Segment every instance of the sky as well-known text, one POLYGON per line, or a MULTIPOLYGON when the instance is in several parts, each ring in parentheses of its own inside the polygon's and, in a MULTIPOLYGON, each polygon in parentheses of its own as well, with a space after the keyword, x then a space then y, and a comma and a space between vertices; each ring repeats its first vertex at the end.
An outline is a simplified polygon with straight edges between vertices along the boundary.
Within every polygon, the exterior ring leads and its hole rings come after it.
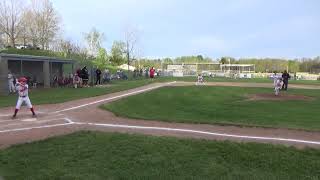
POLYGON ((215 59, 224 56, 229 56, 239 58, 252 57, 261 58, 265 57, 284 58, 291 58, 314 57, 320 55, 320 0, 315 0, 52 0, 54 6, 61 16, 63 33, 64 37, 83 44, 83 33, 88 32, 94 27, 105 34, 104 46, 109 50, 114 40, 123 40, 126 29, 134 30, 137 34, 138 42, 139 56, 153 58, 174 57, 190 55, 201 55, 215 59))

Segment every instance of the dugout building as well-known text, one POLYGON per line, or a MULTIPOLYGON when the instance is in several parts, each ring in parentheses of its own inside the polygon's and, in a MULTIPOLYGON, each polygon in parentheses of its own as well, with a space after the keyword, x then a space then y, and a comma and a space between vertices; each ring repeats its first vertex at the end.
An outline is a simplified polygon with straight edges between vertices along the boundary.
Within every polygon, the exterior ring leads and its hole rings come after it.
POLYGON ((28 77, 35 78, 38 84, 43 87, 48 88, 51 86, 54 75, 59 77, 63 75, 65 67, 67 66, 70 72, 74 72, 74 61, 72 60, 58 59, 58 58, 39 56, 20 55, 12 54, 2 54, 1 52, 0 57, 0 94, 8 94, 8 72, 10 72, 17 77, 25 76, 28 77))

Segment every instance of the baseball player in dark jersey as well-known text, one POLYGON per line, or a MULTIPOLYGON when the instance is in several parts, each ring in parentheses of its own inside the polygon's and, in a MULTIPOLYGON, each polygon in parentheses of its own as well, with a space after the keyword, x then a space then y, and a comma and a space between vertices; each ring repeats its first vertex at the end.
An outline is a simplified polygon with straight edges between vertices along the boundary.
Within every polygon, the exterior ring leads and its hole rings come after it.
POLYGON ((284 73, 282 75, 283 85, 282 86, 282 90, 285 90, 286 91, 288 87, 288 82, 291 77, 288 72, 287 74, 287 72, 288 71, 284 71, 284 73))

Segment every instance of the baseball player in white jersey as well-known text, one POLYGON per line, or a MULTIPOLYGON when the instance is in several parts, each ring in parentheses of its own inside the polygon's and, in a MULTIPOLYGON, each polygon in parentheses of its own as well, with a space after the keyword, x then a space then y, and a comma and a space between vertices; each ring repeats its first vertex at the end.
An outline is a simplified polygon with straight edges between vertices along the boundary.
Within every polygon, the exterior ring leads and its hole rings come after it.
POLYGON ((200 84, 204 85, 204 79, 202 75, 200 73, 197 78, 196 86, 197 85, 202 85, 200 84))
POLYGON ((271 77, 273 79, 274 83, 274 87, 275 95, 278 96, 281 88, 282 86, 282 76, 278 75, 276 74, 278 73, 274 73, 271 77))
POLYGON ((16 91, 17 91, 19 96, 16 107, 13 117, 14 118, 15 118, 18 112, 21 107, 22 103, 25 103, 27 106, 31 111, 34 117, 35 116, 36 116, 32 105, 28 95, 28 92, 29 88, 27 83, 26 85, 27 79, 23 77, 21 78, 20 78, 18 83, 16 85, 16 91))
POLYGON ((8 72, 8 81, 9 93, 15 93, 16 92, 14 84, 14 78, 11 72, 8 72))

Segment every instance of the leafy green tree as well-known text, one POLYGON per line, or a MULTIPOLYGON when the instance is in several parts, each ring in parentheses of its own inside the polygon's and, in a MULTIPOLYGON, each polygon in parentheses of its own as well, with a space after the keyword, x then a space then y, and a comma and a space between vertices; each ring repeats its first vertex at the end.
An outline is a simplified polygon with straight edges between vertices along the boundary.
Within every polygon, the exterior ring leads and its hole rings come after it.
POLYGON ((291 60, 288 61, 288 66, 289 72, 299 72, 300 71, 299 62, 291 60))
POLYGON ((220 63, 223 64, 227 64, 228 63, 228 59, 226 57, 222 57, 220 60, 220 63))
POLYGON ((125 63, 126 62, 125 51, 125 46, 126 46, 124 42, 119 41, 115 41, 112 46, 111 52, 110 61, 113 65, 121 65, 125 63))
POLYGON ((165 58, 164 60, 163 58, 163 63, 166 64, 173 64, 173 60, 170 58, 165 58))
POLYGON ((202 55, 198 55, 197 58, 199 61, 203 61, 204 59, 202 55))
POLYGON ((93 63, 97 68, 101 69, 105 69, 109 63, 109 60, 106 49, 102 48, 100 48, 97 56, 93 61, 93 63))
POLYGON ((101 47, 102 49, 102 44, 105 38, 104 33, 99 32, 96 28, 92 28, 90 32, 84 34, 84 39, 85 39, 87 44, 88 52, 90 55, 95 56, 99 53, 100 49, 101 47))

